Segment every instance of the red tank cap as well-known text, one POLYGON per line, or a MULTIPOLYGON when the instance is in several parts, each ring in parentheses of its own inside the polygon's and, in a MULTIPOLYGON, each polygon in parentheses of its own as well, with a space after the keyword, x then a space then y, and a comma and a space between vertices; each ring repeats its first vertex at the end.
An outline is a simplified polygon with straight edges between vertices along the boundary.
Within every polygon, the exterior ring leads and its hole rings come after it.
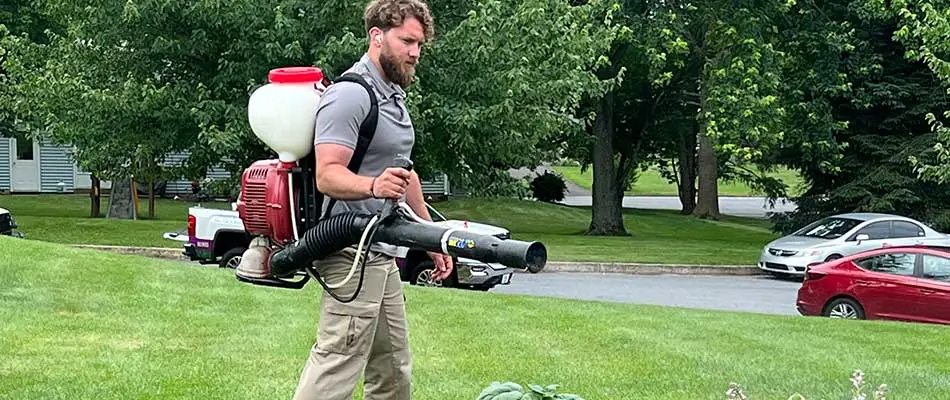
POLYGON ((317 82, 322 81, 324 76, 321 69, 314 67, 284 67, 270 70, 268 78, 271 83, 300 83, 317 82))

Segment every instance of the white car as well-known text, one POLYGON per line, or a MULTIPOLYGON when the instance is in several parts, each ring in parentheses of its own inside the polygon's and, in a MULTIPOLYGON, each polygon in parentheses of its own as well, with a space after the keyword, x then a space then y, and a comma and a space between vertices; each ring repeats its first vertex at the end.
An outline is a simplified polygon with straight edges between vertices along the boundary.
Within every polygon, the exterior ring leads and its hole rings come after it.
MULTIPOLYGON (((478 290, 488 290, 498 285, 509 285, 513 274, 513 270, 501 264, 495 263, 487 263, 472 259, 456 257, 454 271, 446 281, 437 281, 432 279, 434 266, 427 254, 422 251, 400 247, 398 251, 397 263, 400 269, 402 280, 414 285, 429 286, 459 287, 478 290)), ((467 230, 483 235, 495 236, 501 239, 510 239, 510 233, 507 229, 491 225, 460 220, 450 220, 446 218, 428 203, 425 204, 433 222, 441 226, 467 230)))
POLYGON ((824 218, 808 225, 791 234, 768 243, 763 249, 758 264, 759 269, 777 276, 803 276, 807 267, 868 250, 890 246, 909 246, 920 245, 950 247, 950 237, 943 233, 938 232, 919 221, 898 215, 875 213, 847 213, 824 218))

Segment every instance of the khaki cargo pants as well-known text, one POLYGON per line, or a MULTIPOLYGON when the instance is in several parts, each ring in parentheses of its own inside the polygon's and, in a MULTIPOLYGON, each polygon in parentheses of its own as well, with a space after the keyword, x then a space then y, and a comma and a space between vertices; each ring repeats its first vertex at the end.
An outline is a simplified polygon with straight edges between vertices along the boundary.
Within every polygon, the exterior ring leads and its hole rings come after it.
MULTIPOLYGON (((404 297, 398 268, 392 258, 371 253, 366 265, 363 285, 356 300, 343 304, 324 292, 322 299, 316 339, 301 375, 293 400, 351 400, 359 378, 364 372, 364 399, 369 400, 407 400, 411 398, 411 354, 409 349, 404 297)), ((331 285, 338 283, 348 274, 356 254, 356 247, 350 247, 313 265, 325 282, 331 285)), ((338 298, 347 299, 353 295, 359 281, 358 269, 344 287, 333 289, 338 298)))

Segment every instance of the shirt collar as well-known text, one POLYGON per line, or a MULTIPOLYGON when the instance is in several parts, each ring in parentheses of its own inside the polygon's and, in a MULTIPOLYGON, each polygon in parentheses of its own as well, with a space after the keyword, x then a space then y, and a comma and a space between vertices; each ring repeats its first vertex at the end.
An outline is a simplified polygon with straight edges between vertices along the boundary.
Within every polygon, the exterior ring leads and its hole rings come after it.
POLYGON ((382 74, 376 66, 370 59, 367 53, 361 57, 360 62, 364 64, 371 77, 373 86, 386 98, 390 98, 397 95, 403 98, 405 97, 405 91, 400 86, 390 82, 386 82, 382 74))

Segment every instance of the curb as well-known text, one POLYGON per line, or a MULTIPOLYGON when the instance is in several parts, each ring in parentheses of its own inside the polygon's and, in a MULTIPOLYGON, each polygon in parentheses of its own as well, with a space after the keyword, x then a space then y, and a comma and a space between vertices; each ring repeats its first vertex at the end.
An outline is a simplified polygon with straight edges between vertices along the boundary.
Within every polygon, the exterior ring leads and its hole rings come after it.
MULTIPOLYGON (((644 263, 619 263, 551 261, 547 263, 544 269, 540 273, 566 272, 573 273, 629 274, 634 275, 659 275, 663 274, 682 275, 704 275, 737 276, 764 275, 765 273, 754 266, 715 265, 666 264, 644 263)), ((100 245, 70 245, 70 247, 106 251, 121 254, 137 255, 163 259, 189 261, 180 248, 135 247, 100 245)), ((515 273, 531 273, 526 271, 516 269, 515 273)))

